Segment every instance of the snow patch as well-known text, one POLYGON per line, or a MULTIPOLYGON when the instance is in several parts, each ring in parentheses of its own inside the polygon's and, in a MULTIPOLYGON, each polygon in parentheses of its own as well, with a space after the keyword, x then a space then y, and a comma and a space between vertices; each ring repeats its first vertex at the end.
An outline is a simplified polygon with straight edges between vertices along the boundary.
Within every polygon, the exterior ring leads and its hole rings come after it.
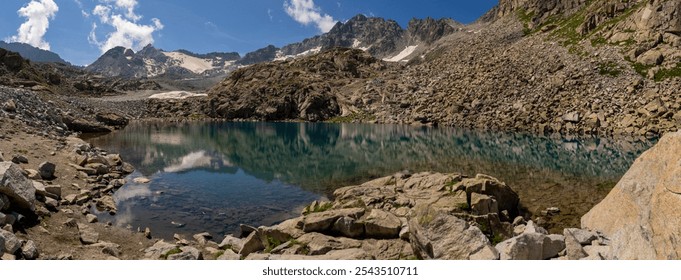
POLYGON ((354 39, 353 43, 352 48, 357 49, 364 50, 362 51, 366 51, 371 47, 361 47, 363 43, 360 41, 356 39, 354 39))
POLYGON ((321 51, 322 47, 321 46, 316 48, 308 50, 298 54, 292 55, 288 55, 284 56, 282 52, 278 51, 274 60, 275 61, 283 61, 291 58, 292 59, 315 54, 319 53, 321 51))
POLYGON ((178 62, 179 64, 178 66, 185 68, 194 73, 200 74, 208 70, 213 70, 213 61, 209 59, 203 59, 187 55, 183 53, 177 52, 163 52, 165 55, 178 62))
POLYGON ((416 46, 409 46, 407 47, 401 52, 395 56, 391 58, 387 58, 383 59, 384 61, 393 62, 398 62, 402 61, 414 52, 418 46, 419 45, 414 45, 416 46))
POLYGON ((185 91, 170 91, 172 92, 168 92, 160 93, 149 96, 149 99, 184 99, 192 97, 206 97, 207 95, 208 94, 203 94, 193 93, 185 91))

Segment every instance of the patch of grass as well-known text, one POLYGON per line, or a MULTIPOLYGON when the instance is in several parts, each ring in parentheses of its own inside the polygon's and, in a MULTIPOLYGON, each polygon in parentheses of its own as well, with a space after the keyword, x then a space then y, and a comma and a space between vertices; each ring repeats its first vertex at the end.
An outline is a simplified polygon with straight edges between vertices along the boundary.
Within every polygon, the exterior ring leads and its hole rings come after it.
POLYGON ((333 203, 326 201, 328 202, 316 203, 315 202, 314 206, 310 205, 306 207, 304 211, 303 211, 305 216, 306 215, 313 213, 325 212, 333 207, 333 203))
POLYGON ((167 260, 167 258, 171 255, 177 254, 182 252, 181 249, 177 248, 175 248, 171 250, 162 255, 161 256, 162 259, 167 260))
POLYGON ((632 66, 637 73, 644 77, 647 77, 648 71, 653 67, 651 66, 650 66, 635 62, 634 63, 633 61, 632 66))
POLYGON ((601 75, 605 75, 613 77, 615 77, 619 76, 622 72, 622 71, 619 67, 619 65, 613 62, 605 62, 607 63, 603 63, 599 64, 598 69, 599 67, 599 72, 601 75))
POLYGON ((221 250, 217 252, 214 257, 216 258, 214 259, 217 259, 223 255, 224 255, 225 251, 223 250, 221 250))
POLYGON ((493 246, 498 244, 504 241, 504 236, 503 236, 499 234, 495 234, 491 240, 490 240, 493 246))
POLYGON ((327 122, 332 123, 351 123, 355 121, 363 122, 376 120, 376 117, 373 115, 368 113, 362 112, 358 113, 357 112, 344 116, 340 116, 334 117, 328 120, 327 121, 327 122))
POLYGON ((525 9, 519 9, 516 14, 518 18, 523 24, 523 31, 525 35, 530 35, 533 31, 533 30, 530 26, 535 16, 535 11, 529 12, 525 9))
POLYGON ((267 236, 267 241, 268 245, 265 249, 264 251, 265 253, 269 253, 275 248, 281 245, 282 243, 278 240, 275 239, 270 236, 267 236))
POLYGON ((679 62, 675 67, 671 68, 666 68, 660 69, 656 74, 655 72, 654 80, 659 82, 668 79, 677 77, 681 77, 681 62, 679 62))
POLYGON ((608 44, 608 43, 607 39, 601 36, 596 36, 596 37, 591 39, 591 45, 595 47, 598 46, 600 46, 608 44))
POLYGON ((460 203, 457 205, 457 209, 458 208, 465 211, 470 211, 471 209, 471 207, 467 204, 469 203, 460 203))
POLYGON ((301 242, 295 239, 291 239, 290 242, 291 246, 298 245, 296 246, 300 246, 300 250, 299 253, 305 255, 309 255, 310 251, 308 244, 304 243, 301 242))

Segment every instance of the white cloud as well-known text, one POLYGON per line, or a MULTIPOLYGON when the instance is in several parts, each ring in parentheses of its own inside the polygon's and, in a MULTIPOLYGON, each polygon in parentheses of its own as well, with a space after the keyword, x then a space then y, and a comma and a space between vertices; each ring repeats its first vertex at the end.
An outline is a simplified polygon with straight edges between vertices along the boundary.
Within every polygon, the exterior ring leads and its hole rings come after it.
POLYGON ((81 1, 79 0, 73 0, 76 4, 81 10, 81 13, 84 18, 89 18, 90 14, 86 11, 85 10, 81 1))
POLYGON ((151 24, 141 24, 137 22, 143 17, 136 14, 134 9, 137 5, 137 0, 100 0, 101 5, 97 5, 91 13, 98 17, 100 22, 113 28, 114 30, 106 35, 106 40, 102 42, 97 39, 97 23, 93 24, 93 28, 88 37, 90 43, 98 46, 103 53, 117 46, 138 50, 149 44, 154 44, 154 39, 153 34, 157 31, 162 30, 164 27, 160 20, 156 18, 151 18, 151 24))
POLYGON ((43 0, 37 1, 33 0, 25 6, 19 9, 17 12, 21 17, 25 17, 26 21, 17 29, 18 35, 5 39, 8 41, 26 43, 41 49, 50 50, 50 45, 43 38, 47 31, 50 19, 54 18, 59 9, 56 3, 52 0, 43 0))
POLYGON ((336 22, 330 15, 322 14, 320 8, 316 6, 313 0, 288 0, 284 2, 284 6, 286 13, 296 21, 304 25, 315 24, 320 31, 327 32, 332 29, 336 22))

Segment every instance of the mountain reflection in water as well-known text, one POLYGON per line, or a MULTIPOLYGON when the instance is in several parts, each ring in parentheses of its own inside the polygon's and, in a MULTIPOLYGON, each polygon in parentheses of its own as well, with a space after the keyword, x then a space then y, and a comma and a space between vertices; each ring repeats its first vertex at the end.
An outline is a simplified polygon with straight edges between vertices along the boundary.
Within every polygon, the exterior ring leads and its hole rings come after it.
POLYGON ((259 225, 272 224, 297 215, 305 204, 331 193, 333 189, 406 170, 411 171, 457 172, 473 176, 478 173, 485 173, 506 182, 519 193, 522 204, 535 214, 548 207, 559 207, 562 213, 549 221, 557 227, 579 225, 579 217, 604 197, 639 155, 653 144, 649 142, 592 138, 580 139, 557 139, 510 133, 480 132, 449 128, 433 128, 390 125, 285 123, 238 123, 209 122, 203 123, 136 123, 121 131, 90 140, 94 145, 119 154, 138 169, 135 175, 152 178, 152 183, 146 186, 126 185, 115 196, 119 209, 118 216, 101 218, 112 220, 121 225, 148 227, 164 236, 172 236, 174 232, 195 233, 207 230, 215 234, 233 233, 240 223, 259 225))

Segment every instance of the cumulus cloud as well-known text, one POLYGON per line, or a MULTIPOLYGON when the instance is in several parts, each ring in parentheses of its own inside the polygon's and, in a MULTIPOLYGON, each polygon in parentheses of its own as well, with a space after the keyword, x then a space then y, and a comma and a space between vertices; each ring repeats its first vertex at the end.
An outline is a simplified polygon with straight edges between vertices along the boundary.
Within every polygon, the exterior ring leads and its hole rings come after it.
POLYGON ((17 12, 21 17, 25 17, 26 21, 17 29, 18 34, 6 39, 8 41, 25 43, 41 49, 50 50, 50 45, 43 38, 46 33, 49 26, 50 19, 53 19, 59 9, 56 3, 52 0, 43 0, 37 1, 33 0, 21 8, 17 12))
POLYGON ((114 30, 106 35, 106 39, 102 42, 98 40, 97 32, 98 26, 95 22, 88 37, 89 42, 98 46, 103 53, 115 47, 120 46, 136 50, 140 50, 146 45, 154 43, 153 33, 163 29, 164 27, 160 20, 156 18, 152 18, 150 24, 142 24, 137 22, 143 18, 134 12, 137 5, 137 0, 100 0, 101 5, 96 5, 92 12, 93 15, 99 18, 100 23, 112 27, 114 30))
POLYGON ((284 2, 284 8, 287 14, 293 18, 296 21, 304 25, 315 24, 318 29, 323 32, 327 32, 331 30, 336 23, 336 21, 330 15, 322 14, 321 9, 315 5, 314 0, 288 0, 284 2))

